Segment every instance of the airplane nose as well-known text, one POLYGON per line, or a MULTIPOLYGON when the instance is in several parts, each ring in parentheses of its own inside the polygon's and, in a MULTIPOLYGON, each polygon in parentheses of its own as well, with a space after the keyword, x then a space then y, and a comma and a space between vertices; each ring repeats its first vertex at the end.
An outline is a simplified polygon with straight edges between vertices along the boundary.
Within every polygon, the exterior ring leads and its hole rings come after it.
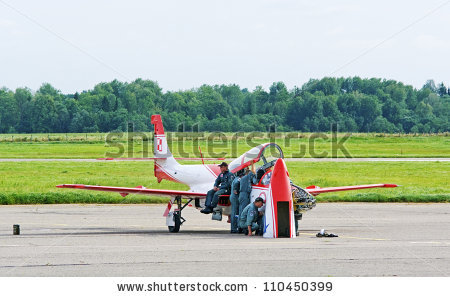
POLYGON ((283 159, 278 159, 276 162, 273 170, 269 189, 271 189, 266 202, 265 221, 267 226, 263 237, 279 238, 277 237, 295 237, 295 229, 293 216, 292 193, 289 176, 286 165, 283 159))
POLYGON ((270 184, 272 189, 273 194, 277 196, 277 199, 274 199, 274 201, 289 201, 292 199, 290 181, 286 165, 283 159, 278 159, 276 162, 273 170, 270 184))
POLYGON ((283 159, 279 158, 276 162, 272 173, 273 177, 272 178, 276 176, 282 175, 286 176, 289 181, 289 174, 285 163, 283 159))

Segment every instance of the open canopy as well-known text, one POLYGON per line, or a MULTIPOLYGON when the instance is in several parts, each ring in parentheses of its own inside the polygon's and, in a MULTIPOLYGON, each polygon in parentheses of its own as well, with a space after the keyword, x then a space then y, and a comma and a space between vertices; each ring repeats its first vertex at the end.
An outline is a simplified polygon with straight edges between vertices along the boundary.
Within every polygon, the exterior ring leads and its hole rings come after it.
POLYGON ((281 148, 277 144, 273 143, 266 143, 257 146, 251 149, 233 161, 229 165, 229 170, 234 173, 256 162, 256 167, 262 166, 277 159, 284 157, 281 148))

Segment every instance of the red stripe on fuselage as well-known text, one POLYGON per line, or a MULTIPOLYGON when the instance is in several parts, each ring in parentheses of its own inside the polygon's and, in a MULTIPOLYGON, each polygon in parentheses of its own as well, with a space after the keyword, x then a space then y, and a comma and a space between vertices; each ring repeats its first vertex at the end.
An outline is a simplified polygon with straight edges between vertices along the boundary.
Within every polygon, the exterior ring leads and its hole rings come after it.
POLYGON ((162 179, 164 179, 175 182, 179 183, 183 183, 182 182, 178 180, 166 171, 163 167, 156 163, 154 165, 154 174, 158 181, 158 183, 161 182, 162 179))
POLYGON ((204 166, 212 173, 215 178, 219 177, 218 176, 221 172, 220 168, 218 168, 220 167, 214 164, 205 164, 204 166))
POLYGON ((269 185, 265 186, 260 186, 252 185, 252 188, 257 189, 264 190, 268 190, 269 189, 269 185))

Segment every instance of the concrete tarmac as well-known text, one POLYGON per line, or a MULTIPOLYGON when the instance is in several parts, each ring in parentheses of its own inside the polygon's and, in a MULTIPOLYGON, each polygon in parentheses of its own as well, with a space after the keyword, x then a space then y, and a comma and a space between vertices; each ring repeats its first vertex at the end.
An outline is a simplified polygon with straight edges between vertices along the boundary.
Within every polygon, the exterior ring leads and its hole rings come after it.
POLYGON ((300 236, 296 238, 265 239, 260 237, 246 237, 240 234, 230 234, 227 221, 218 222, 192 208, 186 208, 183 215, 187 220, 177 234, 168 233, 163 215, 164 205, 56 205, 0 206, 0 276, 450 276, 450 204, 323 203, 305 215, 300 224, 300 236), (338 238, 318 238, 314 236, 323 227, 327 232, 338 234, 338 238), (20 224, 21 235, 12 235, 13 224, 20 224))

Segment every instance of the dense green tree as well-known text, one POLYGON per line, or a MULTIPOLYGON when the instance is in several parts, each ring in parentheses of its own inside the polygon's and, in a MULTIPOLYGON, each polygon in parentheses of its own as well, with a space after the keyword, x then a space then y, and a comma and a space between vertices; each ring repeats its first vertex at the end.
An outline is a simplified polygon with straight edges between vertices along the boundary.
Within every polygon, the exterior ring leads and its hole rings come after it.
POLYGON ((31 116, 33 128, 34 131, 40 133, 57 132, 57 126, 56 122, 58 117, 56 110, 54 97, 47 92, 41 93, 38 91, 33 100, 33 108, 31 116))
POLYGON ((266 114, 270 113, 269 94, 264 90, 262 86, 257 86, 253 92, 254 96, 255 96, 256 108, 256 113, 261 114, 266 114))
POLYGON ((396 132, 396 128, 395 125, 394 125, 385 118, 381 116, 378 116, 374 121, 371 128, 373 129, 370 129, 374 132, 385 132, 392 133, 396 132))
POLYGON ((215 90, 210 86, 204 85, 197 90, 197 98, 200 103, 202 113, 205 115, 208 120, 212 120, 217 118, 222 117, 230 116, 232 113, 230 105, 224 100, 220 93, 215 90))
POLYGON ((72 120, 70 124, 69 131, 72 132, 94 132, 98 131, 98 128, 92 115, 90 114, 85 110, 81 110, 81 111, 76 113, 72 120))
POLYGON ((208 86, 173 92, 163 92, 155 81, 139 79, 129 83, 116 80, 97 84, 93 89, 73 94, 63 94, 48 83, 43 84, 34 94, 28 88, 18 88, 14 92, 4 88, 0 90, 0 133, 72 132, 125 131, 129 122, 133 122, 135 131, 151 131, 150 114, 160 113, 164 118, 165 128, 169 131, 190 131, 194 125, 201 131, 266 131, 275 127, 279 131, 329 131, 331 124, 338 123, 340 131, 410 132, 415 133, 443 132, 449 131, 450 105, 449 89, 442 83, 436 85, 433 80, 428 80, 420 90, 393 80, 385 80, 376 78, 362 79, 358 77, 342 78, 327 77, 322 79, 312 79, 303 85, 289 90, 283 82, 274 82, 267 91, 259 85, 252 91, 241 89, 237 84, 208 86))
POLYGON ((382 108, 383 113, 383 117, 384 117, 389 121, 392 123, 398 123, 402 117, 402 109, 400 104, 393 100, 389 99, 384 104, 382 108))
POLYGON ((0 133, 12 133, 16 132, 16 128, 18 125, 20 116, 19 112, 14 96, 14 92, 11 91, 5 88, 0 89, 0 133))
POLYGON ((287 115, 287 124, 295 130, 301 130, 304 118, 306 114, 306 112, 304 112, 302 99, 300 96, 296 96, 291 102, 288 109, 289 111, 287 115))
POLYGON ((362 127, 360 127, 361 132, 362 131, 369 131, 372 125, 374 120, 380 115, 381 115, 381 110, 380 105, 377 100, 375 96, 372 96, 366 95, 361 97, 360 104, 360 109, 359 114, 363 119, 362 127))

